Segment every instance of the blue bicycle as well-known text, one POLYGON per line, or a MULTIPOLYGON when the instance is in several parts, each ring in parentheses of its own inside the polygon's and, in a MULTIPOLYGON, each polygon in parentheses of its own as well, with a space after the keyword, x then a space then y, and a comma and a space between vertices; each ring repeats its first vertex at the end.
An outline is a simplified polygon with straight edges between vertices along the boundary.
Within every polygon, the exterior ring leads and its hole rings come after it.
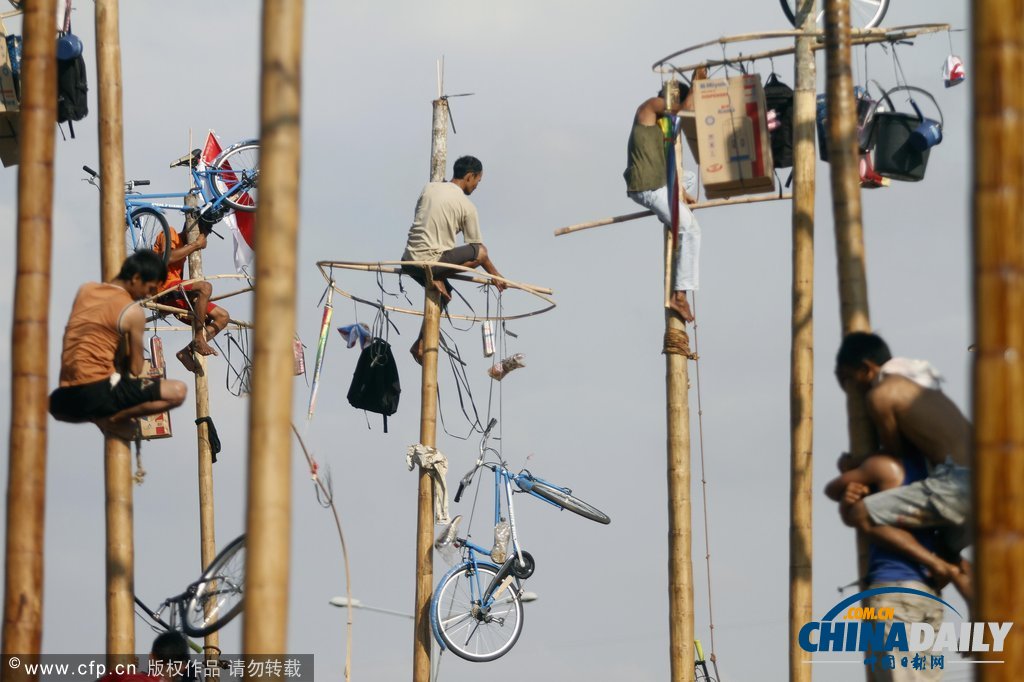
MULTIPOLYGON (((171 243, 170 225, 163 211, 172 210, 195 215, 211 225, 217 223, 230 211, 254 212, 257 208, 259 169, 259 145, 257 140, 246 140, 227 147, 207 168, 200 168, 201 149, 197 149, 173 162, 170 167, 188 166, 192 177, 192 189, 186 192, 150 194, 137 193, 134 188, 149 185, 150 180, 128 180, 125 187, 126 250, 131 253, 141 248, 153 248, 159 234, 164 234, 165 243, 171 243), (201 201, 194 207, 183 204, 158 202, 153 200, 175 198, 183 200, 194 195, 201 201)), ((86 181, 98 187, 99 173, 84 165, 83 169, 90 177, 86 181)), ((163 256, 166 263, 169 258, 171 249, 164 249, 163 256)))
POLYGON ((469 661, 480 662, 495 660, 509 651, 515 644, 522 630, 523 616, 522 597, 524 593, 523 582, 534 573, 535 563, 532 556, 521 548, 515 522, 513 494, 523 492, 602 524, 610 524, 610 518, 595 507, 573 496, 571 490, 536 477, 526 469, 514 474, 496 451, 485 444, 497 420, 492 419, 482 437, 479 457, 474 467, 462 479, 453 501, 458 502, 480 468, 490 469, 494 475, 494 496, 495 547, 487 549, 457 535, 462 516, 457 516, 440 533, 434 547, 442 553, 458 550, 460 557, 456 565, 443 576, 434 592, 430 610, 433 633, 441 648, 469 661), (507 509, 508 520, 502 516, 502 498, 507 509), (498 461, 484 461, 488 453, 496 456, 498 461))

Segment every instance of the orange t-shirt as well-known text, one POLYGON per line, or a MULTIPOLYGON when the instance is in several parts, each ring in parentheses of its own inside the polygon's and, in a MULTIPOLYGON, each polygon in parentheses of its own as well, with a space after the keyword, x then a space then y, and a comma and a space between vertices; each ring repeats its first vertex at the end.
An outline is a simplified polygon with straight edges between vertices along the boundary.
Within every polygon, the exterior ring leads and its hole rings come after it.
MULTIPOLYGON (((177 261, 171 261, 167 263, 168 271, 168 275, 166 281, 159 287, 159 291, 163 291, 174 286, 179 282, 183 281, 184 277, 184 267, 187 259, 184 258, 177 261)), ((171 230, 171 241, 170 248, 172 251, 184 245, 184 243, 179 232, 171 230)), ((164 250, 164 233, 160 232, 155 240, 153 249, 157 253, 162 255, 164 250)))
POLYGON ((115 374, 114 361, 122 335, 119 325, 121 317, 125 310, 135 303, 130 294, 120 286, 104 283, 86 283, 78 291, 64 332, 59 386, 72 386, 95 382, 115 374))

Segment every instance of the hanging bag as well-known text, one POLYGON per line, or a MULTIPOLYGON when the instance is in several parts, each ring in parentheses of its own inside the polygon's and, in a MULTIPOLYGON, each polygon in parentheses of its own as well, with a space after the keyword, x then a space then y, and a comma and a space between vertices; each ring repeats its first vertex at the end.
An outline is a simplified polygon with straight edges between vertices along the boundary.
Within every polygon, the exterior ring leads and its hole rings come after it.
POLYGON ((381 337, 374 337, 362 351, 358 360, 347 396, 349 403, 356 408, 383 415, 383 430, 387 434, 387 417, 397 412, 401 390, 397 365, 389 344, 381 337))

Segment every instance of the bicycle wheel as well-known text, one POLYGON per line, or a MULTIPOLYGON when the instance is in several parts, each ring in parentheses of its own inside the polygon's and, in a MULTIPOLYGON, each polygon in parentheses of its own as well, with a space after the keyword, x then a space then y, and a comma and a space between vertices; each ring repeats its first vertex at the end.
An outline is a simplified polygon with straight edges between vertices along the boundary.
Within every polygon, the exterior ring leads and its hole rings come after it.
POLYGON ((563 508, 593 521, 604 524, 610 524, 610 517, 598 509, 563 490, 550 484, 534 478, 529 490, 563 508))
MULTIPOLYGON (((889 0, 850 0, 850 19, 852 28, 870 28, 877 27, 883 19, 889 6, 889 0)), ((780 4, 790 23, 796 28, 796 6, 804 0, 780 0, 780 4)), ((816 26, 820 29, 824 29, 824 0, 818 0, 819 11, 816 17, 816 26)))
POLYGON ((234 144, 220 154, 211 165, 209 179, 210 188, 215 196, 223 197, 223 201, 238 211, 253 212, 257 209, 257 189, 259 174, 259 143, 255 140, 248 140, 234 144))
POLYGON ((500 569, 492 564, 478 563, 475 568, 468 562, 451 569, 441 581, 435 591, 431 607, 431 620, 435 636, 441 645, 465 660, 476 662, 492 661, 507 653, 515 644, 522 630, 523 610, 518 592, 510 588, 501 593, 486 611, 480 609, 480 595, 500 569))
POLYGON ((163 234, 163 241, 164 247, 161 255, 165 264, 169 261, 171 237, 171 231, 166 217, 157 209, 146 207, 138 207, 131 211, 129 223, 126 227, 126 250, 128 254, 143 248, 154 249, 158 235, 163 234))
POLYGON ((183 629, 188 636, 202 637, 218 630, 240 613, 243 607, 245 562, 245 536, 241 535, 226 546, 214 559, 198 581, 190 588, 191 598, 180 603, 183 629))

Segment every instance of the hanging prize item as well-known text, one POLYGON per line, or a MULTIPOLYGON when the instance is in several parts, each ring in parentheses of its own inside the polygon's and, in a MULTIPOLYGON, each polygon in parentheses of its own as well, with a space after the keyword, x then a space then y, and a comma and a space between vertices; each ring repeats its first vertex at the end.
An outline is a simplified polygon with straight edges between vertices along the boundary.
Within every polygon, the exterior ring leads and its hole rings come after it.
POLYGON ((293 342, 293 371, 295 376, 300 376, 305 374, 304 347, 297 334, 293 342))
POLYGON ((481 325, 483 352, 484 357, 490 357, 495 353, 494 342, 494 336, 492 324, 490 320, 484 320, 481 325))
POLYGON ((943 78, 946 89, 964 81, 966 76, 962 59, 957 56, 951 55, 946 58, 943 68, 943 78))
POLYGON ((515 354, 502 360, 501 362, 492 366, 488 371, 489 376, 496 381, 500 381, 509 373, 514 370, 525 366, 524 354, 520 353, 515 354))

